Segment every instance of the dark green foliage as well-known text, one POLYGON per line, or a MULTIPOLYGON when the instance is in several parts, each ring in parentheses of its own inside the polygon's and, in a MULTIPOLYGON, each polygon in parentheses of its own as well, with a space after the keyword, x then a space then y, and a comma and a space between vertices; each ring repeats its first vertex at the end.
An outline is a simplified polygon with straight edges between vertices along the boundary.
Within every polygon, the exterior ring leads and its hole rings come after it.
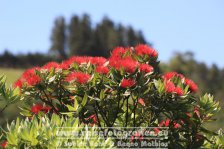
MULTIPOLYGON (((63 18, 57 18, 55 22, 55 27, 53 30, 51 40, 52 38, 52 47, 54 47, 56 43, 61 43, 56 46, 55 50, 59 50, 59 54, 62 58, 64 53, 60 53, 60 51, 65 51, 64 47, 68 47, 69 49, 68 55, 74 55, 99 56, 108 57, 112 49, 117 46, 134 46, 140 43, 146 43, 146 40, 143 35, 141 31, 136 31, 131 27, 125 27, 120 24, 116 24, 111 20, 108 17, 104 17, 101 22, 100 22, 93 27, 89 15, 85 14, 81 17, 74 15, 71 19, 69 23, 66 28, 62 28, 59 23, 65 21, 59 21, 63 18), (61 50, 58 49, 61 47, 61 50)), ((63 27, 65 26, 63 23, 63 27)))
POLYGON ((82 18, 77 17, 79 16, 74 16, 72 17, 69 25, 68 36, 68 40, 69 40, 68 44, 69 44, 68 46, 70 50, 70 54, 73 55, 84 55, 90 52, 91 52, 91 50, 93 42, 92 32, 91 23, 89 16, 85 14, 82 18))
POLYGON ((66 37, 65 33, 66 29, 65 20, 63 17, 59 17, 57 18, 56 18, 52 32, 51 39, 52 44, 50 50, 53 52, 58 52, 59 56, 61 56, 61 58, 66 58, 66 53, 65 49, 66 37))
POLYGON ((34 66, 41 66, 50 61, 60 61, 59 59, 52 56, 47 55, 45 54, 37 53, 33 53, 23 54, 15 55, 6 50, 3 54, 0 55, 0 67, 15 68, 28 68, 34 66))

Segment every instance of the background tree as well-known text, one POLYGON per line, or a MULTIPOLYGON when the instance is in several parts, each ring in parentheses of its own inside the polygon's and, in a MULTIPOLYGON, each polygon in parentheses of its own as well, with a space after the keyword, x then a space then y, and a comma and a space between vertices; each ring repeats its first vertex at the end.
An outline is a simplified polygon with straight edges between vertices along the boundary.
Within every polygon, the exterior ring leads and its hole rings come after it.
POLYGON ((52 30, 51 40, 51 44, 50 51, 52 51, 58 54, 60 58, 65 59, 66 57, 66 52, 65 48, 66 44, 66 26, 64 17, 60 17, 56 18, 56 19, 54 23, 54 26, 52 30))
POLYGON ((107 17, 104 17, 101 22, 97 23, 95 27, 92 26, 91 23, 90 17, 86 14, 85 14, 81 17, 80 17, 76 15, 72 17, 69 25, 68 26, 68 46, 70 50, 70 55, 78 55, 99 56, 108 57, 112 49, 117 46, 133 46, 140 43, 146 43, 146 41, 141 31, 136 31, 130 26, 131 27, 126 27, 121 24, 116 24, 111 20, 107 17))
POLYGON ((110 53, 109 53, 115 46, 119 46, 118 43, 119 43, 118 40, 119 39, 118 36, 117 32, 116 32, 114 23, 108 18, 106 17, 104 17, 101 23, 98 24, 95 30, 95 43, 94 48, 96 49, 98 48, 101 53, 102 51, 102 54, 99 53, 101 56, 108 57, 110 53))
POLYGON ((92 33, 93 31, 91 27, 91 21, 88 15, 86 14, 85 13, 81 19, 77 16, 73 16, 71 19, 69 27, 69 31, 68 35, 69 41, 70 55, 89 55, 90 51, 92 47, 92 38, 93 40, 92 33))

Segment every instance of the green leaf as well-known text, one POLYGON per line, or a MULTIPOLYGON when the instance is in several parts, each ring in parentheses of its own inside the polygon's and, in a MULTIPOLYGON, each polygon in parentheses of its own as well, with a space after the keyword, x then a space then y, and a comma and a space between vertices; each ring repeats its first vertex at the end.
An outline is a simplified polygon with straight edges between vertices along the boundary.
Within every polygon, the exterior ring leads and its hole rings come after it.
POLYGON ((82 101, 81 105, 84 106, 86 105, 88 97, 87 94, 85 94, 82 101))
POLYGON ((77 110, 79 106, 79 104, 76 98, 74 100, 74 109, 77 110))
POLYGON ((28 110, 24 109, 20 107, 19 107, 21 110, 20 114, 24 116, 28 117, 32 116, 31 112, 28 110))
POLYGON ((101 100, 105 98, 104 90, 101 90, 100 93, 100 98, 101 100))
POLYGON ((77 110, 74 106, 73 108, 72 106, 67 104, 66 106, 70 112, 73 112, 77 110))

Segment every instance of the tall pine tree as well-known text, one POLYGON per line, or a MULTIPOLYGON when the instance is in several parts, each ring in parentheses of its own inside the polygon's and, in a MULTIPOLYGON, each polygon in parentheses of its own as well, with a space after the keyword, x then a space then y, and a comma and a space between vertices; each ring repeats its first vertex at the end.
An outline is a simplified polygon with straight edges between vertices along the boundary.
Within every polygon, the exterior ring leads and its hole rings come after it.
POLYGON ((65 59, 66 57, 66 52, 65 48, 66 44, 66 28, 65 21, 64 17, 60 17, 56 18, 52 32, 51 39, 51 44, 50 51, 55 52, 53 53, 57 53, 57 56, 58 54, 60 58, 65 59))
POLYGON ((52 31, 51 41, 52 41, 51 51, 56 51, 63 59, 66 55, 65 49, 69 48, 69 52, 66 52, 70 55, 82 55, 97 56, 101 56, 108 57, 111 50, 117 46, 134 46, 140 43, 147 43, 141 31, 136 32, 132 27, 126 27, 121 24, 116 25, 113 21, 106 17, 104 17, 102 21, 97 24, 96 27, 92 27, 90 18, 86 13, 81 17, 76 15, 72 17, 69 24, 65 26, 64 18, 60 17, 55 20, 55 25, 52 31))
POLYGON ((70 54, 73 55, 90 55, 90 53, 92 46, 93 41, 92 38, 92 33, 93 31, 91 27, 91 22, 89 16, 86 14, 85 13, 81 19, 80 20, 78 16, 73 16, 70 23, 69 30, 69 40, 70 54))

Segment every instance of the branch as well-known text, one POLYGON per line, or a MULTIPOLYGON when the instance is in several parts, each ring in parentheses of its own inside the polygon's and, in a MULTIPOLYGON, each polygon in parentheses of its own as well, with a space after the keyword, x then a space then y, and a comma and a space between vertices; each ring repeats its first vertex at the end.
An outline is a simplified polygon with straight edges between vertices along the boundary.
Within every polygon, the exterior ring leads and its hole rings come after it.
POLYGON ((8 106, 8 104, 7 104, 1 109, 0 113, 2 113, 8 106))

